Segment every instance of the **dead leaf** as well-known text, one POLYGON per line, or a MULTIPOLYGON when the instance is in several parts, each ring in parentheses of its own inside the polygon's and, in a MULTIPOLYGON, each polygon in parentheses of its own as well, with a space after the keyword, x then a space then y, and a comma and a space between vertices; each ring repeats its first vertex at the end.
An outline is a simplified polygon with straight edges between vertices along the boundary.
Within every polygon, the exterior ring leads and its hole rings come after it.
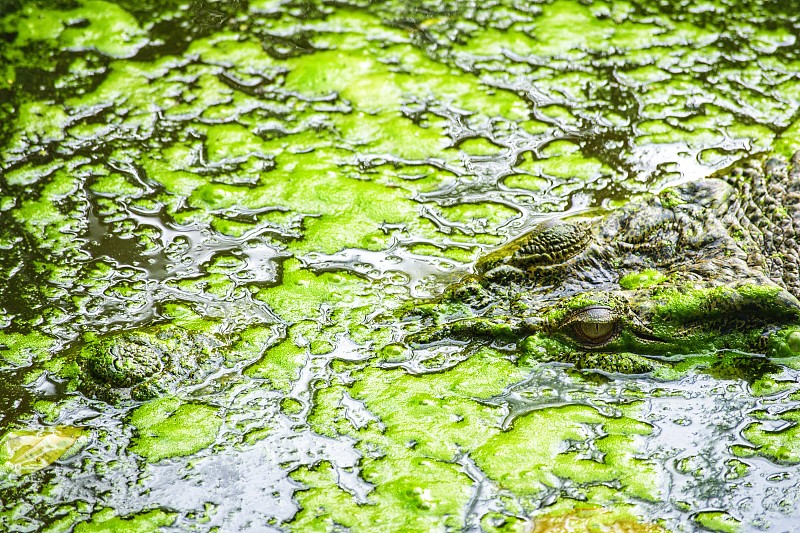
POLYGON ((617 516, 605 509, 588 507, 575 509, 563 514, 555 514, 536 517, 525 530, 529 533, 652 533, 667 533, 664 529, 658 525, 638 522, 632 518, 617 516))
POLYGON ((3 469, 19 475, 29 474, 49 466, 60 458, 69 450, 84 436, 84 432, 78 428, 67 426, 55 426, 31 430, 16 430, 6 433, 0 441, 0 457, 3 469))

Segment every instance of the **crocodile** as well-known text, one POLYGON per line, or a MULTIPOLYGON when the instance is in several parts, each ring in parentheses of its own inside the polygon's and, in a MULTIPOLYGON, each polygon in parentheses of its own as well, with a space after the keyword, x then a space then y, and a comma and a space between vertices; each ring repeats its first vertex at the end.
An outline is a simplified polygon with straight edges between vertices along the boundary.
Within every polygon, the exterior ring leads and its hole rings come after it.
POLYGON ((648 193, 599 214, 562 217, 543 221, 522 235, 477 260, 471 273, 446 288, 440 297, 406 307, 403 322, 410 329, 405 340, 414 349, 431 349, 446 343, 463 342, 491 344, 540 361, 573 364, 578 370, 632 374, 654 372, 673 367, 688 355, 704 354, 762 361, 800 353, 800 246, 796 237, 800 231, 800 151, 790 161, 777 157, 750 158, 705 178, 668 187, 657 193, 648 193))
POLYGON ((67 380, 66 388, 79 391, 87 396, 115 404, 128 400, 143 401, 175 393, 178 387, 190 383, 197 383, 220 366, 222 357, 219 349, 223 343, 211 334, 195 331, 171 324, 155 324, 99 335, 89 335, 77 346, 51 361, 50 368, 59 378, 67 380))

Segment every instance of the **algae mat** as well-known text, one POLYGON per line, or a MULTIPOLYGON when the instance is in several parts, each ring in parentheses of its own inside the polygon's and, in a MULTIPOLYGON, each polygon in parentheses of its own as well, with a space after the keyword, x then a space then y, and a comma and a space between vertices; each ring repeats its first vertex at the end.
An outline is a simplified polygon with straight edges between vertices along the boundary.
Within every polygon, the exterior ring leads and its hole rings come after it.
POLYGON ((520 233, 545 215, 612 207, 640 193, 708 174, 754 152, 790 153, 800 145, 799 15, 789 2, 528 2, 190 1, 0 1, 0 461, 0 529, 7 531, 685 531, 787 530, 795 523, 798 498, 797 371, 788 363, 760 379, 692 373, 671 383, 621 376, 599 381, 490 348, 420 361, 393 344, 397 333, 387 315, 411 299, 434 294, 464 273, 482 252, 520 233))

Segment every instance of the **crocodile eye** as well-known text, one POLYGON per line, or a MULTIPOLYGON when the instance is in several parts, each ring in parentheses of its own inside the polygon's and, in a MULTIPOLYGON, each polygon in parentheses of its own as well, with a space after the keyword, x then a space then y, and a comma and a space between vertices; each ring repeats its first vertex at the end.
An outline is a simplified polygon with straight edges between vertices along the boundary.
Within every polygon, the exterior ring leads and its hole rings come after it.
POLYGON ((617 317, 611 308, 604 306, 589 306, 577 311, 564 323, 564 327, 571 332, 573 337, 583 345, 589 347, 600 347, 605 345, 616 337, 619 331, 619 325, 617 317))
POLYGON ((614 327, 614 323, 596 323, 588 322, 586 323, 576 323, 574 327, 576 331, 589 340, 596 342, 604 340, 613 333, 614 327))

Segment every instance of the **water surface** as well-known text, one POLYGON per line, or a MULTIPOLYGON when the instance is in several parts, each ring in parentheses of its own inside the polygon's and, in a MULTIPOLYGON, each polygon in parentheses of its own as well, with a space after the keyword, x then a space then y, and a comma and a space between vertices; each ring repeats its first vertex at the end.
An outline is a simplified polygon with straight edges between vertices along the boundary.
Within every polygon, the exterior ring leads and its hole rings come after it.
POLYGON ((7 432, 56 427, 82 428, 85 438, 78 451, 39 471, 0 477, 0 529, 11 531, 291 531, 519 531, 535 517, 580 511, 673 531, 786 531, 796 524, 800 452, 795 435, 798 375, 790 361, 760 379, 692 374, 671 383, 624 376, 598 382, 559 366, 536 365, 497 348, 406 356, 385 348, 398 334, 384 316, 410 299, 428 296, 469 271, 476 257, 548 216, 611 208, 638 194, 708 175, 753 153, 790 153, 800 145, 799 17, 792 2, 614 2, 558 0, 554 2, 164 1, 0 1, 0 431, 7 432), (70 356, 94 336, 175 324, 210 338, 211 361, 156 401, 104 401, 70 386, 70 356))

